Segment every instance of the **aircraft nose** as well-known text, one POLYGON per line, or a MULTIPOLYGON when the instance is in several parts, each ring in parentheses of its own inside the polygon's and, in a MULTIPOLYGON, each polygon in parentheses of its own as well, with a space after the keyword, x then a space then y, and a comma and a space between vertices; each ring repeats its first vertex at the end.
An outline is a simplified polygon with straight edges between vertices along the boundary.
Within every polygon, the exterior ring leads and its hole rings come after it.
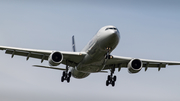
POLYGON ((120 40, 120 34, 117 28, 110 26, 112 27, 105 27, 105 29, 103 28, 97 33, 98 39, 98 43, 100 47, 100 48, 104 50, 105 49, 106 51, 107 47, 108 47, 112 49, 112 50, 116 47, 120 40))
POLYGON ((118 37, 119 39, 120 36, 118 31, 116 30, 112 30, 111 33, 110 32, 108 37, 114 39, 112 38, 117 38, 118 37))

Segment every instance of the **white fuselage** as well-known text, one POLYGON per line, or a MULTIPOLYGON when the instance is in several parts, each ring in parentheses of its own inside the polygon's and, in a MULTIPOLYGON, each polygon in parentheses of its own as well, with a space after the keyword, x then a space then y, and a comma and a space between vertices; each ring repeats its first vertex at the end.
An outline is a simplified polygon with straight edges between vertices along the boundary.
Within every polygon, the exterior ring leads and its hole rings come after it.
MULTIPOLYGON (((105 64, 104 63, 105 57, 108 52, 108 48, 110 54, 115 48, 118 44, 120 39, 120 34, 117 28, 113 26, 104 26, 106 27, 102 27, 92 39, 85 47, 82 51, 87 53, 87 54, 84 58, 78 65, 75 69, 76 69, 76 71, 84 73, 91 73, 98 72, 102 70, 105 64)), ((76 78, 78 78, 77 76, 76 78)))

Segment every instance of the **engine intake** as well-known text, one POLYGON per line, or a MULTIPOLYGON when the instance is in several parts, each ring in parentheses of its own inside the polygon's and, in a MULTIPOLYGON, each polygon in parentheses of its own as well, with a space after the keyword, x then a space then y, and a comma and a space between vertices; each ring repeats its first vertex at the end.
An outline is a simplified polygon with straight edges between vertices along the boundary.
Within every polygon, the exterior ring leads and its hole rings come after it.
POLYGON ((59 65, 62 61, 63 60, 63 56, 60 52, 56 51, 57 52, 52 52, 49 57, 48 59, 49 63, 51 66, 55 66, 59 65))
POLYGON ((131 73, 138 73, 142 68, 143 64, 141 60, 137 59, 132 59, 128 64, 128 71, 131 73))

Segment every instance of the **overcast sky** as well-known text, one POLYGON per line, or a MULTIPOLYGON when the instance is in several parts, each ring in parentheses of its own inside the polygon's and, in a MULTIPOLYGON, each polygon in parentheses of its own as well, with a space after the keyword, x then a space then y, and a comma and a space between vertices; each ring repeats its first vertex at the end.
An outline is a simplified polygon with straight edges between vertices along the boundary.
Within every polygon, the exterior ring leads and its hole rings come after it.
MULTIPOLYGON (((81 51, 82 49, 101 27, 108 25, 113 25, 117 27, 121 34, 120 42, 116 49, 111 53, 115 55, 139 58, 174 61, 180 61, 180 2, 177 0, 131 0, 113 0, 107 1, 103 0, 83 1, 60 1, 56 0, 48 1, 35 1, 31 0, 27 1, 9 1, 5 0, 0 2, 0 45, 25 48, 49 50, 72 51, 71 44, 71 37, 75 34, 75 38, 77 51, 81 51)), ((79 100, 90 101, 167 101, 171 100, 176 101, 180 101, 180 66, 169 66, 159 72, 157 71, 159 70, 150 68, 145 72, 143 68, 138 74, 129 74, 127 69, 123 69, 119 72, 114 72, 117 77, 116 87, 106 87, 105 83, 108 73, 91 74, 88 78, 80 79, 71 78, 71 82, 69 84, 65 82, 63 84, 60 80, 63 71, 52 70, 32 67, 31 65, 40 64, 40 60, 30 58, 27 62, 25 57, 15 56, 12 60, 10 55, 4 54, 4 51, 0 51, 0 100, 5 101, 75 101, 79 100)), ((48 61, 46 61, 40 65, 48 65, 48 61)), ((60 65, 60 67, 64 67, 64 65, 60 65)))

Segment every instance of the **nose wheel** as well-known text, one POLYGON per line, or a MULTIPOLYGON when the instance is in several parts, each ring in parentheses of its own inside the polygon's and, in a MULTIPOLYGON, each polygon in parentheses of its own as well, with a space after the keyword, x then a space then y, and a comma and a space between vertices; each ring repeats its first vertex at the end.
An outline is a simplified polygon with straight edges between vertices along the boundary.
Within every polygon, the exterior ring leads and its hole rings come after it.
POLYGON ((111 71, 111 75, 108 75, 107 78, 106 82, 106 86, 109 86, 110 83, 114 88, 115 85, 115 81, 116 83, 117 77, 115 75, 113 76, 115 69, 116 68, 112 68, 111 71))

